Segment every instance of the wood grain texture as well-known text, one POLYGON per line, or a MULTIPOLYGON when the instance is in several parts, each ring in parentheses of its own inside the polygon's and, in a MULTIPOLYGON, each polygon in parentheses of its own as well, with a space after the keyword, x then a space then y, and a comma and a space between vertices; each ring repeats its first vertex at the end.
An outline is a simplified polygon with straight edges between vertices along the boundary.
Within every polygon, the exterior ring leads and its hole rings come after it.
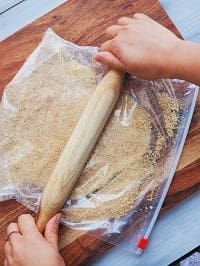
MULTIPOLYGON (((98 46, 106 39, 105 32, 106 27, 116 22, 119 17, 124 16, 130 16, 136 12, 142 12, 148 15, 173 31, 177 33, 175 28, 156 0, 137 0, 133 1, 117 0, 116 1, 106 0, 101 1, 95 0, 89 0, 81 1, 71 0, 48 14, 29 25, 4 41, 0 45, 1 62, 0 65, 0 94, 2 94, 3 89, 8 82, 12 79, 27 57, 38 44, 44 32, 48 27, 52 27, 60 36, 81 45, 94 45, 98 46)), ((198 97, 197 105, 185 146, 183 154, 184 161, 180 161, 178 171, 175 176, 166 199, 163 210, 170 208, 176 204, 181 200, 200 188, 200 180, 199 176, 200 162, 200 140, 199 136, 200 124, 200 97, 198 97)), ((61 253, 66 261, 67 265, 86 265, 102 254, 112 246, 90 236, 82 235, 67 247, 62 245, 61 249, 61 253)), ((3 216, 1 215, 2 222, 0 226, 1 233, 0 248, 1 248, 5 239, 5 229, 7 224, 19 214, 24 212, 25 208, 12 201, 5 203, 1 203, 1 208, 3 208, 3 216)), ((60 234, 64 235, 67 229, 62 227, 60 234)), ((0 251, 0 262, 2 263, 3 259, 3 255, 0 251)))
POLYGON ((84 110, 65 147, 42 194, 40 208, 37 220, 37 225, 41 233, 43 233, 47 223, 51 217, 60 211, 66 200, 69 196, 77 181, 99 137, 120 95, 124 73, 114 70, 109 70, 97 86, 94 92, 84 110))

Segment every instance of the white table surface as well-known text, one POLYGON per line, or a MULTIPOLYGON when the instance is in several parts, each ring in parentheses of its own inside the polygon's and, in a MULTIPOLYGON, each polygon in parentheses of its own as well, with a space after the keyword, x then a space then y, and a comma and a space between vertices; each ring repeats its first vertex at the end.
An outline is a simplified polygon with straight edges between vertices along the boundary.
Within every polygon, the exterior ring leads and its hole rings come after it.
MULTIPOLYGON (((163 215, 160 216, 154 228, 150 238, 150 243, 143 255, 139 257, 126 251, 126 245, 124 242, 121 247, 114 248, 108 252, 93 265, 98 266, 107 266, 116 265, 133 266, 137 265, 142 266, 161 266, 167 265, 196 247, 200 244, 200 194, 196 193, 189 198, 185 200, 163 215)), ((66 0, 42 0, 38 1, 34 0, 26 0, 17 5, 12 8, 13 3, 21 1, 18 0, 5 0, 0 3, 0 41, 4 39, 29 23, 48 12, 66 0), (9 10, 5 12, 1 12, 7 9, 9 10)), ((188 40, 200 42, 200 0, 160 0, 161 3, 172 20, 184 37, 188 40)))

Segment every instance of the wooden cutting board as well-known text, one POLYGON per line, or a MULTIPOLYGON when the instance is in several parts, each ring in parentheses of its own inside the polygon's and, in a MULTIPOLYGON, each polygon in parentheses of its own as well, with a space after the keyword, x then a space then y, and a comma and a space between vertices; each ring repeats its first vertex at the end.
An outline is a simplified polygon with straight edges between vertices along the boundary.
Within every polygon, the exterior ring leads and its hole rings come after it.
MULTIPOLYGON (((123 0, 117 0, 113 1, 109 0, 85 0, 83 1, 71 0, 62 5, 24 28, 2 42, 0 44, 0 96, 2 95, 3 89, 6 85, 14 76, 30 53, 32 52, 39 42, 44 32, 48 27, 52 27, 55 32, 64 38, 80 45, 92 45, 99 46, 102 42, 106 40, 105 31, 106 27, 117 22, 118 17, 129 16, 137 12, 141 12, 150 16, 177 34, 178 32, 160 5, 157 0, 137 0, 133 1, 123 0)), ((173 181, 171 185, 164 204, 162 210, 163 211, 172 207, 182 200, 196 191, 200 189, 200 178, 199 174, 200 170, 200 97, 198 97, 194 114, 181 159, 173 181)), ((61 226, 60 235, 60 245, 61 253, 65 260, 67 265, 87 265, 113 246, 85 234, 78 236, 76 232, 70 231, 70 238, 71 244, 67 245, 68 239, 66 237, 67 228, 61 226), (74 240, 74 233, 78 239, 74 240)), ((4 256, 3 251, 6 235, 6 228, 9 223, 16 220, 19 214, 30 212, 24 207, 13 200, 0 203, 0 265, 2 265, 4 256)))

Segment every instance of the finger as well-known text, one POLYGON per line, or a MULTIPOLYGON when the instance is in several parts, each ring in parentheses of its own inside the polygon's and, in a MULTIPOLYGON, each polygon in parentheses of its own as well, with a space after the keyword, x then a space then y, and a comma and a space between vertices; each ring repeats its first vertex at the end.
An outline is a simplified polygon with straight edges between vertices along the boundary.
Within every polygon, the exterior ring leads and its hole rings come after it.
POLYGON ((107 36, 112 38, 118 35, 119 32, 122 28, 122 26, 117 25, 113 25, 111 26, 106 29, 106 32, 107 36))
POLYGON ((121 44, 119 40, 118 41, 117 37, 116 37, 111 40, 109 40, 103 43, 100 48, 102 52, 103 51, 108 51, 114 54, 114 55, 118 55, 120 52, 120 45, 121 47, 120 43, 121 44))
POLYGON ((13 239, 16 239, 20 237, 21 236, 18 225, 17 223, 10 223, 7 228, 7 233, 8 239, 11 243, 13 239), (20 233, 17 233, 18 232, 20 233))
POLYGON ((135 13, 133 16, 134 19, 137 20, 151 20, 149 17, 144 14, 140 13, 135 13))
POLYGON ((34 237, 35 236, 41 235, 35 223, 35 221, 33 217, 29 214, 23 214, 18 217, 18 225, 19 229, 22 234, 22 235, 34 237))
POLYGON ((11 242, 7 241, 6 242, 4 246, 4 253, 5 255, 4 266, 13 265, 12 262, 12 257, 13 257, 11 244, 9 243, 11 242))
POLYGON ((100 52, 95 56, 95 60, 104 64, 108 66, 110 67, 108 68, 118 69, 116 70, 126 71, 126 69, 124 65, 120 62, 120 60, 111 53, 109 52, 100 52))
POLYGON ((8 263, 7 259, 5 259, 4 262, 3 266, 4 265, 5 266, 9 266, 8 263))
POLYGON ((57 249, 58 249, 58 229, 61 218, 61 214, 59 214, 61 213, 57 214, 50 219, 46 226, 44 235, 47 241, 51 244, 57 249))
POLYGON ((125 26, 129 24, 133 23, 133 18, 125 17, 123 17, 118 20, 118 24, 122 26, 125 26))
POLYGON ((109 51, 111 49, 113 40, 109 40, 105 42, 101 45, 101 48, 100 46, 101 51, 109 51))
POLYGON ((6 241, 5 245, 4 246, 4 252, 6 257, 12 256, 11 255, 11 251, 12 249, 10 244, 9 241, 6 241))

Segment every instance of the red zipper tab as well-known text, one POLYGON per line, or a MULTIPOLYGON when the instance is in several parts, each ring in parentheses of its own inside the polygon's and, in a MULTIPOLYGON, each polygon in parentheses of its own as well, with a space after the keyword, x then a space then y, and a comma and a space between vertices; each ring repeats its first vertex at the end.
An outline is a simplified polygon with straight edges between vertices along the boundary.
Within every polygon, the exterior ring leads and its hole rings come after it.
POLYGON ((144 238, 146 237, 140 237, 142 238, 138 241, 137 246, 139 248, 143 250, 144 250, 148 243, 148 239, 144 238))

